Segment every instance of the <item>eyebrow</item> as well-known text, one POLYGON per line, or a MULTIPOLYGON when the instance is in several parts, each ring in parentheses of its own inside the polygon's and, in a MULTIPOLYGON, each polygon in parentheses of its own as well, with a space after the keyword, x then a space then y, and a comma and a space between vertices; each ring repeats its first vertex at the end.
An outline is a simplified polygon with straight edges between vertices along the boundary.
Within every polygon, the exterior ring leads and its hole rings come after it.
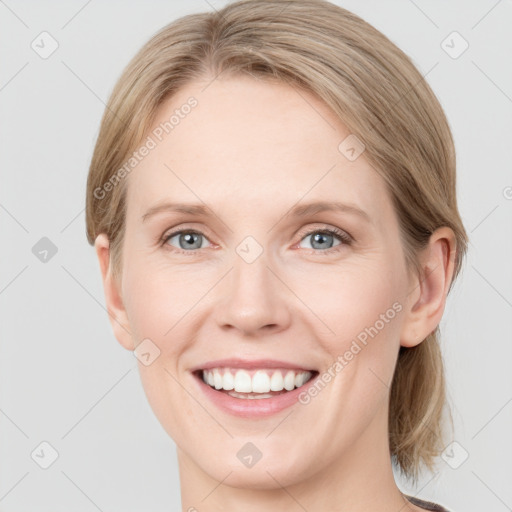
MULTIPOLYGON (((310 203, 294 206, 284 216, 303 217, 326 211, 335 211, 357 215, 367 222, 372 223, 371 219, 367 212, 354 205, 331 201, 318 201, 310 203)), ((171 203, 167 202, 150 208, 142 217, 143 223, 150 217, 159 213, 172 212, 188 214, 203 217, 210 215, 211 209, 203 204, 171 203)))

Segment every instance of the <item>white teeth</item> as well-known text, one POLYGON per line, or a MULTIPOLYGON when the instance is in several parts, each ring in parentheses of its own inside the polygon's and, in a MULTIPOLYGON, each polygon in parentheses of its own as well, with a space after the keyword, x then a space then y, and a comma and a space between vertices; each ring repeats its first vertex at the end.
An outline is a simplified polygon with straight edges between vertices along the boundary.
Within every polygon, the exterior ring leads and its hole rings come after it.
POLYGON ((234 382, 234 388, 236 392, 243 392, 248 393, 252 392, 252 383, 251 378, 249 373, 243 370, 238 370, 235 375, 234 382))
MULTIPOLYGON (((223 368, 212 368, 214 369, 203 370, 202 375, 204 382, 218 390, 222 389, 233 392, 229 395, 235 396, 239 393, 256 393, 260 394, 258 398, 267 398, 275 395, 261 395, 267 394, 271 391, 280 391, 284 390, 289 391, 301 386, 311 378, 312 373, 308 371, 301 371, 287 370, 283 378, 284 371, 271 369, 263 369, 255 371, 252 376, 248 371, 242 369, 236 370, 233 376, 233 371, 223 368)), ((246 398, 246 396, 237 395, 240 398, 246 398)))
MULTIPOLYGON (((295 372, 291 371, 288 371, 284 379, 284 388, 287 390, 293 390, 295 386, 295 372)), ((301 374, 297 374, 297 376, 299 375, 301 374)))
POLYGON ((222 389, 223 385, 223 378, 219 372, 215 370, 214 375, 214 384, 216 389, 222 389))
POLYGON ((235 386, 235 383, 233 375, 229 372, 225 372, 223 376, 223 389, 226 390, 233 390, 235 386))
POLYGON ((272 376, 270 382, 270 389, 273 391, 280 391, 284 389, 284 382, 282 374, 280 371, 275 371, 272 376))
POLYGON ((270 390, 270 378, 266 372, 259 370, 254 374, 252 380, 252 392, 257 393, 268 393, 270 390))

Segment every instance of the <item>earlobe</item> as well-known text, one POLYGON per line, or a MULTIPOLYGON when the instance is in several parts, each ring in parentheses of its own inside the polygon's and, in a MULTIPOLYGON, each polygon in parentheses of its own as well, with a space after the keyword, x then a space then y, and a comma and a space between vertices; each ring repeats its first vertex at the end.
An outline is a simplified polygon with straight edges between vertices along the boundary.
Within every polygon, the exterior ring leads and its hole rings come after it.
POLYGON ((440 322, 444 311, 447 295, 453 278, 456 249, 455 236, 452 229, 445 226, 436 230, 431 236, 428 245, 419 256, 422 273, 412 285, 409 295, 409 304, 406 311, 406 316, 402 327, 401 338, 401 346, 412 347, 417 345, 436 329, 440 322))
POLYGON ((113 277, 110 254, 110 243, 106 234, 102 233, 97 236, 94 244, 99 263, 103 284, 105 299, 110 322, 116 338, 121 345, 128 350, 134 349, 129 327, 128 317, 124 306, 119 284, 113 277))

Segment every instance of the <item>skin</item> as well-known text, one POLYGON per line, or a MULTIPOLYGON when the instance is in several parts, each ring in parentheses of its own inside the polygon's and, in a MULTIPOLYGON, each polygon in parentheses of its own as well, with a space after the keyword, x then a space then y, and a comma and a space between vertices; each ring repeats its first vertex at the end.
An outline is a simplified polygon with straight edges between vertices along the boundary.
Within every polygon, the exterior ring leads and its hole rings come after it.
POLYGON ((154 126, 167 119, 193 95, 199 104, 129 175, 122 271, 119 282, 112 278, 107 235, 99 235, 95 244, 102 274, 107 305, 116 339, 130 351, 147 337, 160 349, 160 355, 149 367, 139 363, 141 379, 152 409, 177 446, 183 510, 212 511, 321 510, 393 512, 424 509, 407 503, 395 484, 391 468, 387 428, 389 389, 400 345, 411 347, 421 342, 440 322, 453 273, 454 235, 450 228, 440 228, 431 237, 429 246, 418 256, 427 275, 422 281, 407 271, 397 218, 382 178, 365 159, 364 153, 352 163, 337 148, 350 132, 326 105, 309 93, 247 77, 230 77, 221 79, 192 82, 160 106, 154 126), (373 324, 397 301, 403 308, 306 406, 298 403, 270 417, 248 420, 221 411, 201 394, 189 369, 207 361, 228 357, 281 359, 325 372, 364 328, 373 324), (298 219, 285 215, 291 207, 317 200, 340 201, 364 209, 370 220, 345 212, 325 212, 298 219), (142 220, 148 209, 165 202, 204 203, 211 209, 208 218, 164 211, 142 220), (193 251, 176 235, 166 243, 159 240, 172 228, 200 230, 199 249, 193 251), (248 235, 255 239, 264 252, 250 265, 235 250, 248 235), (262 453, 261 461, 247 469, 235 455, 246 442, 252 442, 262 453), (322 245, 314 245, 313 236, 326 227, 337 227, 354 238, 350 245, 328 235, 322 245))

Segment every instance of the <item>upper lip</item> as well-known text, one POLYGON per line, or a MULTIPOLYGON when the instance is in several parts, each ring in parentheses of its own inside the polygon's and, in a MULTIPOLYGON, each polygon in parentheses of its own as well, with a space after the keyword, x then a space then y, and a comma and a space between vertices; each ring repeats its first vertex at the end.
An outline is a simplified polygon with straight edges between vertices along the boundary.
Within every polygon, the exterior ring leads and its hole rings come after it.
POLYGON ((227 359, 222 359, 206 362, 191 369, 192 372, 221 367, 227 367, 245 369, 287 368, 295 370, 310 371, 317 371, 301 364, 272 359, 259 359, 251 360, 236 358, 229 358, 227 359))

